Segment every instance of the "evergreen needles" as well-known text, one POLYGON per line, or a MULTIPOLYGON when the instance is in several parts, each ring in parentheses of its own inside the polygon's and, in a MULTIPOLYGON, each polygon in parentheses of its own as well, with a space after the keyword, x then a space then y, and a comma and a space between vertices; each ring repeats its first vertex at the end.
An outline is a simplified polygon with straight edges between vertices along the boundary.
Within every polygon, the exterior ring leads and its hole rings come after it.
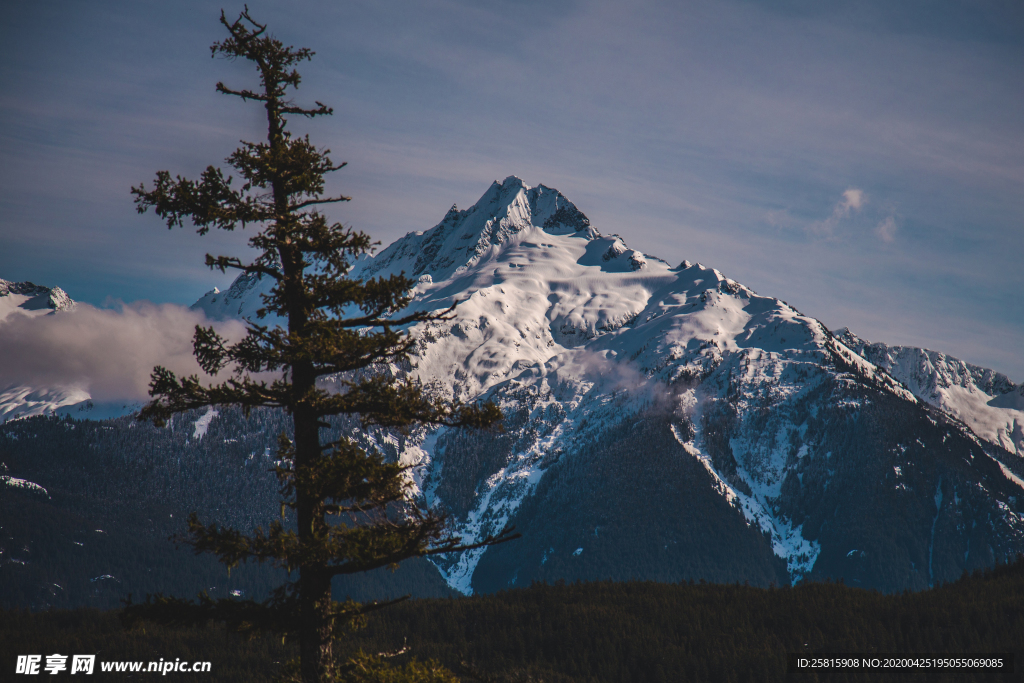
POLYGON ((244 142, 226 161, 243 180, 239 188, 218 168, 209 166, 197 182, 159 171, 154 186, 131 188, 140 214, 152 208, 170 228, 191 222, 202 236, 212 227, 229 231, 253 223, 261 228, 248 242, 259 254, 250 264, 228 256, 207 256, 206 265, 223 271, 233 269, 273 280, 258 319, 272 315, 285 324, 248 323, 245 338, 232 344, 209 327, 196 327, 193 352, 205 373, 232 372, 227 380, 207 386, 198 376, 179 377, 164 367, 155 368, 150 386, 153 399, 139 416, 161 424, 175 413, 211 405, 282 407, 293 418, 294 438, 280 437, 277 470, 284 507, 292 509, 295 526, 279 521, 248 534, 191 516, 187 541, 197 553, 211 552, 230 568, 245 561, 270 562, 298 576, 279 588, 268 601, 216 600, 202 594, 196 602, 158 596, 126 609, 126 618, 188 624, 216 620, 244 633, 270 630, 298 638, 301 664, 295 675, 306 682, 346 679, 364 661, 336 662, 331 643, 383 605, 332 602, 331 581, 334 576, 368 571, 420 556, 465 550, 511 539, 510 529, 470 545, 449 534, 443 516, 420 508, 411 500, 404 468, 360 447, 352 438, 322 443, 320 432, 328 416, 354 415, 366 426, 404 428, 418 424, 481 427, 495 426, 502 416, 494 404, 466 405, 430 396, 416 380, 396 378, 380 368, 406 361, 413 342, 404 327, 418 322, 442 319, 449 312, 399 314, 411 301, 412 280, 400 275, 363 281, 348 278, 354 259, 373 250, 369 236, 328 220, 317 207, 349 199, 324 195, 324 177, 341 168, 305 137, 295 139, 287 129, 287 116, 316 117, 332 113, 325 104, 303 109, 288 98, 301 79, 295 65, 312 57, 310 49, 286 46, 250 17, 247 9, 233 22, 220 18, 230 37, 212 46, 212 55, 251 61, 261 77, 259 90, 234 90, 218 82, 217 91, 261 103, 267 114, 267 138, 259 143, 244 142), (341 373, 340 391, 329 392, 316 385, 319 378, 341 373))

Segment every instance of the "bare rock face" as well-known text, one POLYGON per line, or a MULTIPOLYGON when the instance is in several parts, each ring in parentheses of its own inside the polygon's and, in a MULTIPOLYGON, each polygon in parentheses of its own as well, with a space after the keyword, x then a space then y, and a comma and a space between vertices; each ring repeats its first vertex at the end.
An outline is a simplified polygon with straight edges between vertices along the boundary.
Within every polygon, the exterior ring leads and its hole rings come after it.
POLYGON ((55 287, 50 291, 48 301, 49 307, 56 311, 65 311, 72 310, 77 303, 59 287, 55 287))

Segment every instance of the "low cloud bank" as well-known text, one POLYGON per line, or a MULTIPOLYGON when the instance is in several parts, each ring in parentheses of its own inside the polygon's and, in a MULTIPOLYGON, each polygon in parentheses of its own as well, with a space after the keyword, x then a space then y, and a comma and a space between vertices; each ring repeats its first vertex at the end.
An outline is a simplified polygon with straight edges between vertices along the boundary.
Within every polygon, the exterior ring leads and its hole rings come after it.
MULTIPOLYGON (((22 385, 34 387, 74 387, 86 390, 95 401, 144 400, 148 398, 148 386, 154 366, 162 365, 181 375, 203 374, 192 355, 192 340, 196 324, 210 324, 203 314, 178 305, 137 302, 123 305, 118 309, 99 309, 79 302, 74 311, 36 317, 13 315, 0 324, 0 386, 22 385)), ((220 334, 230 339, 240 339, 244 334, 244 324, 237 320, 213 323, 220 334)))

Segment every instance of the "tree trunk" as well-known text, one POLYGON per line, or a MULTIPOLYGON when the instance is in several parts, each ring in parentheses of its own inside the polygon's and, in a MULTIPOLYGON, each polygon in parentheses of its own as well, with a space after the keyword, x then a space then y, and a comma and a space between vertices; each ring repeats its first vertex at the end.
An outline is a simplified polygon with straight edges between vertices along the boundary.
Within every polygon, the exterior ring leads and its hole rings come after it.
MULTIPOLYGON (((299 570, 299 604, 301 624, 299 629, 301 670, 303 683, 322 683, 332 668, 331 628, 329 618, 331 603, 331 577, 324 562, 304 561, 299 570)), ((303 399, 315 388, 315 374, 312 364, 308 362, 295 363, 292 374, 294 403, 293 414, 295 437, 294 466, 298 471, 314 466, 321 454, 317 417, 303 399)), ((297 486, 296 491, 296 505, 299 545, 306 548, 315 547, 328 531, 321 499, 309 494, 304 486, 297 486)))
POLYGON ((300 664, 301 676, 304 683, 322 683, 333 668, 332 644, 328 614, 331 602, 330 581, 329 576, 319 575, 307 568, 301 570, 300 583, 300 611, 302 622, 299 633, 300 641, 300 664))
MULTIPOLYGON (((329 617, 331 602, 331 577, 323 563, 304 562, 299 571, 300 628, 299 633, 302 680, 306 683, 322 683, 332 666, 331 631, 329 617)), ((326 533, 326 524, 320 501, 309 495, 300 486, 296 492, 298 535, 301 547, 313 547, 326 533)), ((315 416, 310 414, 308 408, 297 408, 294 414, 295 428, 295 469, 310 467, 320 453, 319 435, 315 416)))

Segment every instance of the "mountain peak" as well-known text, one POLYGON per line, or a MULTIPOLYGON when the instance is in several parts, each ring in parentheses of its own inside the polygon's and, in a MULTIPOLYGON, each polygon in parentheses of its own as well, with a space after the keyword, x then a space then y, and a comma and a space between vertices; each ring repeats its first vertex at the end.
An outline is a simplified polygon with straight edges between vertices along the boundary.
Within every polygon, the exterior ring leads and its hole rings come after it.
POLYGON ((50 288, 29 282, 13 282, 0 279, 0 321, 13 313, 19 313, 29 315, 40 315, 52 312, 72 310, 76 303, 60 287, 50 288))
POLYGON ((513 195, 520 191, 528 191, 531 187, 516 175, 508 175, 500 184, 497 180, 493 181, 492 186, 498 188, 502 194, 513 195))
POLYGON ((363 268, 362 276, 386 275, 401 272, 414 278, 429 274, 435 280, 446 278, 462 267, 470 266, 491 250, 516 239, 518 235, 532 228, 539 228, 553 235, 579 235, 589 240, 601 236, 590 225, 590 221, 576 206, 557 190, 541 185, 532 187, 516 176, 510 175, 499 183, 496 179, 472 207, 460 211, 454 204, 437 225, 427 231, 410 233, 392 244, 363 268))

